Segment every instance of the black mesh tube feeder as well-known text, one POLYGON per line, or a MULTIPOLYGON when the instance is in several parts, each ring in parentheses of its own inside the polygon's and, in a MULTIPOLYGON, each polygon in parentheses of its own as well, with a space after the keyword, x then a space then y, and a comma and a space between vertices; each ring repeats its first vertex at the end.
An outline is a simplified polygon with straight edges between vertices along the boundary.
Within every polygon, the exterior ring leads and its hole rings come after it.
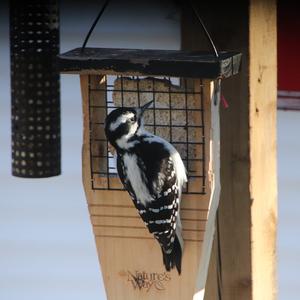
POLYGON ((11 90, 12 138, 12 172, 14 176, 32 178, 50 177, 60 174, 61 169, 60 116, 60 88, 59 73, 56 67, 56 57, 59 52, 59 28, 58 5, 57 0, 35 1, 26 1, 22 2, 12 0, 10 4, 10 42, 11 64, 11 90))

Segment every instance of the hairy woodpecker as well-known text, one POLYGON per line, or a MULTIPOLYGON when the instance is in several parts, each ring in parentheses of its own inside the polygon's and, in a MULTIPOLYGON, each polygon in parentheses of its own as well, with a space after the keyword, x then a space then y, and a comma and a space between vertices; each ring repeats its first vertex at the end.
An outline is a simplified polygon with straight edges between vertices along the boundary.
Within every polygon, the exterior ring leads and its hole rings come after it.
POLYGON ((187 180, 185 167, 179 154, 176 150, 170 143, 163 139, 146 131, 143 126, 143 112, 154 102, 152 101, 139 108, 118 108, 112 111, 107 117, 105 123, 105 134, 110 144, 115 148, 117 157, 117 167, 119 176, 125 188, 129 193, 138 212, 148 229, 154 236, 161 246, 163 257, 163 262, 167 271, 169 271, 176 266, 178 273, 181 274, 181 261, 183 250, 183 241, 181 233, 180 210, 180 203, 182 188, 187 180))

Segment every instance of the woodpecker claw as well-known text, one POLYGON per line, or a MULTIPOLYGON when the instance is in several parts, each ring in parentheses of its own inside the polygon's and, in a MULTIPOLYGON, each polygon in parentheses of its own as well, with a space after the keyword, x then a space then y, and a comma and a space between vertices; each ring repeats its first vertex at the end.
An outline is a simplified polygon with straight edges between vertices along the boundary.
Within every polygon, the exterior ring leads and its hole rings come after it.
POLYGON ((114 156, 116 152, 115 148, 108 142, 108 149, 110 153, 114 156))

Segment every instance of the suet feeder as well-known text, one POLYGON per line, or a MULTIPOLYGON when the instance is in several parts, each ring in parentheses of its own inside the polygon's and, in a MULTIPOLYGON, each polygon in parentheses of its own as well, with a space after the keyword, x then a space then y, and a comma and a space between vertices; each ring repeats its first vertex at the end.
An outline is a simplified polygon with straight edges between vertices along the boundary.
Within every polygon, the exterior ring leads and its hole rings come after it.
POLYGON ((204 288, 213 238, 215 217, 220 195, 220 178, 219 147, 220 139, 219 122, 220 80, 238 73, 241 57, 239 53, 220 52, 218 59, 212 54, 196 52, 180 51, 88 48, 83 52, 79 48, 60 55, 59 60, 60 70, 65 73, 75 73, 80 75, 83 107, 83 182, 96 241, 103 276, 108 299, 190 299, 204 288), (182 273, 179 277, 176 271, 166 272, 163 266, 160 247, 150 234, 141 220, 128 194, 123 188, 118 178, 113 156, 104 135, 104 121, 107 114, 113 109, 120 106, 138 107, 153 99, 154 104, 145 117, 145 125, 148 130, 170 141, 178 150, 186 166, 189 180, 182 197, 181 214, 185 244, 182 265, 182 273))
POLYGON ((192 299, 197 294, 200 300, 205 284, 214 232, 215 217, 218 205, 220 192, 220 164, 219 149, 220 137, 219 122, 220 80, 238 73, 242 54, 230 52, 220 52, 218 58, 209 53, 185 51, 87 48, 83 52, 79 48, 60 55, 58 60, 60 69, 63 73, 75 73, 80 75, 83 107, 84 132, 83 137, 83 181, 108 300, 131 299, 192 299), (118 178, 113 156, 104 135, 104 121, 107 114, 115 108, 121 106, 138 107, 154 99, 153 108, 149 108, 145 116, 145 128, 171 142, 178 150, 186 166, 189 181, 182 196, 181 215, 183 226, 183 236, 185 243, 182 265, 182 273, 179 277, 176 271, 166 272, 163 265, 160 247, 150 234, 141 220, 128 194, 123 188, 118 178))

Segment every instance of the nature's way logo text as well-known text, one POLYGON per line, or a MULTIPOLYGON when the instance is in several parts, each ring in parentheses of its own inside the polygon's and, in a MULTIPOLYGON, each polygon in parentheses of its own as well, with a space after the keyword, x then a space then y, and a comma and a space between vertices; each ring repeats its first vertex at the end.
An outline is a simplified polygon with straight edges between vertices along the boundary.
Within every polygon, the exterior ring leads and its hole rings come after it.
POLYGON ((166 286, 166 283, 171 280, 171 278, 170 274, 166 272, 162 273, 150 273, 143 271, 142 272, 138 271, 133 272, 127 271, 126 273, 128 282, 131 282, 132 286, 134 289, 145 290, 148 292, 152 287, 153 290, 153 288, 157 290, 165 290, 166 286))

